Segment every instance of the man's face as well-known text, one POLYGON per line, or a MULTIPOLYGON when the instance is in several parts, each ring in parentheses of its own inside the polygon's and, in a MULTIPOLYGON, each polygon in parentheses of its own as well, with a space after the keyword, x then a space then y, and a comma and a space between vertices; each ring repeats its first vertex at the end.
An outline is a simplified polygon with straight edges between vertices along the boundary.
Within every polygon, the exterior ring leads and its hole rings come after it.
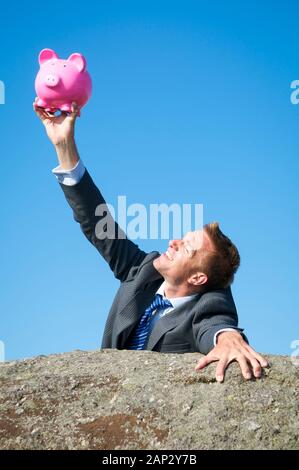
POLYGON ((166 279, 170 280, 173 284, 178 285, 186 281, 196 272, 200 272, 200 263, 201 257, 204 252, 213 248, 210 240, 204 230, 199 230, 191 232, 187 232, 183 239, 179 240, 170 240, 167 251, 154 260, 154 266, 161 275, 166 279))

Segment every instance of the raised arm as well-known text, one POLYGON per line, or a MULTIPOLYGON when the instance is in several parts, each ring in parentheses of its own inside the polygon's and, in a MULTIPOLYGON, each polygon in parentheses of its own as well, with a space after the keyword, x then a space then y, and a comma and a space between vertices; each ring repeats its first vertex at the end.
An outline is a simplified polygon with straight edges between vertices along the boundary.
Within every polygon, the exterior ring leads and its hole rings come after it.
MULTIPOLYGON (((60 184, 67 200, 73 211, 74 218, 79 224, 85 236, 96 248, 108 263, 114 274, 121 281, 126 281, 132 269, 136 272, 136 268, 140 265, 147 255, 138 246, 128 239, 113 218, 107 207, 106 202, 86 170, 78 183, 72 185, 60 184)), ((48 136, 55 148, 57 155, 60 169, 66 171, 72 170, 78 163, 80 159, 74 139, 74 129, 77 112, 77 106, 73 103, 72 114, 63 113, 59 116, 55 116, 38 107, 34 101, 33 106, 36 113, 44 125, 48 136)))

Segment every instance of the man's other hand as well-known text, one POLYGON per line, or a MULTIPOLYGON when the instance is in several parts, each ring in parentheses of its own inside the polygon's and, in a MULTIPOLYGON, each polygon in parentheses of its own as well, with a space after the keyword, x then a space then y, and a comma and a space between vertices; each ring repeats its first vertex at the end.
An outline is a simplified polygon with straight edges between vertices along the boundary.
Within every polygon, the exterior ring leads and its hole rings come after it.
POLYGON ((216 368, 216 380, 219 382, 223 382, 226 369, 231 362, 236 361, 238 362, 244 378, 248 381, 253 376, 260 379, 263 368, 269 365, 266 359, 252 349, 244 340, 240 333, 236 331, 230 331, 228 332, 223 332, 218 335, 217 344, 207 355, 200 360, 195 368, 198 371, 206 367, 212 362, 219 361, 216 368))

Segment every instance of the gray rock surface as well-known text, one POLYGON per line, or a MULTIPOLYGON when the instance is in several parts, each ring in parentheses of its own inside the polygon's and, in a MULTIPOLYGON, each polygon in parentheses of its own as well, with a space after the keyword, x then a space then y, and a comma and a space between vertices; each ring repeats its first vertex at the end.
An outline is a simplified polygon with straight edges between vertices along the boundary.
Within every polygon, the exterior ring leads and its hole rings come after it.
POLYGON ((260 380, 244 381, 236 363, 231 364, 227 372, 225 383, 219 384, 214 380, 215 364, 200 372, 196 372, 194 368, 201 355, 196 353, 186 354, 165 354, 148 351, 100 350, 88 352, 78 351, 57 355, 43 356, 0 364, 0 449, 137 449, 166 450, 210 449, 298 449, 298 398, 299 394, 298 379, 299 366, 294 364, 289 356, 266 356, 271 364, 260 380))

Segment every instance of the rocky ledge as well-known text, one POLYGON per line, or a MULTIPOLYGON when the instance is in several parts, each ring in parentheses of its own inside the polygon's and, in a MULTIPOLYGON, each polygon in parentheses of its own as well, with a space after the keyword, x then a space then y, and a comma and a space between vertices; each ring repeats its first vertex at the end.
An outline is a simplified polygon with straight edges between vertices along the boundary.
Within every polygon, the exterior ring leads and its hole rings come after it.
POLYGON ((0 449, 140 449, 163 450, 216 449, 298 449, 298 403, 299 389, 298 378, 299 366, 287 356, 266 356, 271 366, 265 370, 261 379, 244 381, 236 363, 231 364, 227 372, 225 382, 219 385, 214 378, 215 364, 198 373, 194 369, 201 354, 165 354, 148 351, 106 350, 88 352, 78 351, 57 355, 41 356, 21 361, 0 363, 0 449))

